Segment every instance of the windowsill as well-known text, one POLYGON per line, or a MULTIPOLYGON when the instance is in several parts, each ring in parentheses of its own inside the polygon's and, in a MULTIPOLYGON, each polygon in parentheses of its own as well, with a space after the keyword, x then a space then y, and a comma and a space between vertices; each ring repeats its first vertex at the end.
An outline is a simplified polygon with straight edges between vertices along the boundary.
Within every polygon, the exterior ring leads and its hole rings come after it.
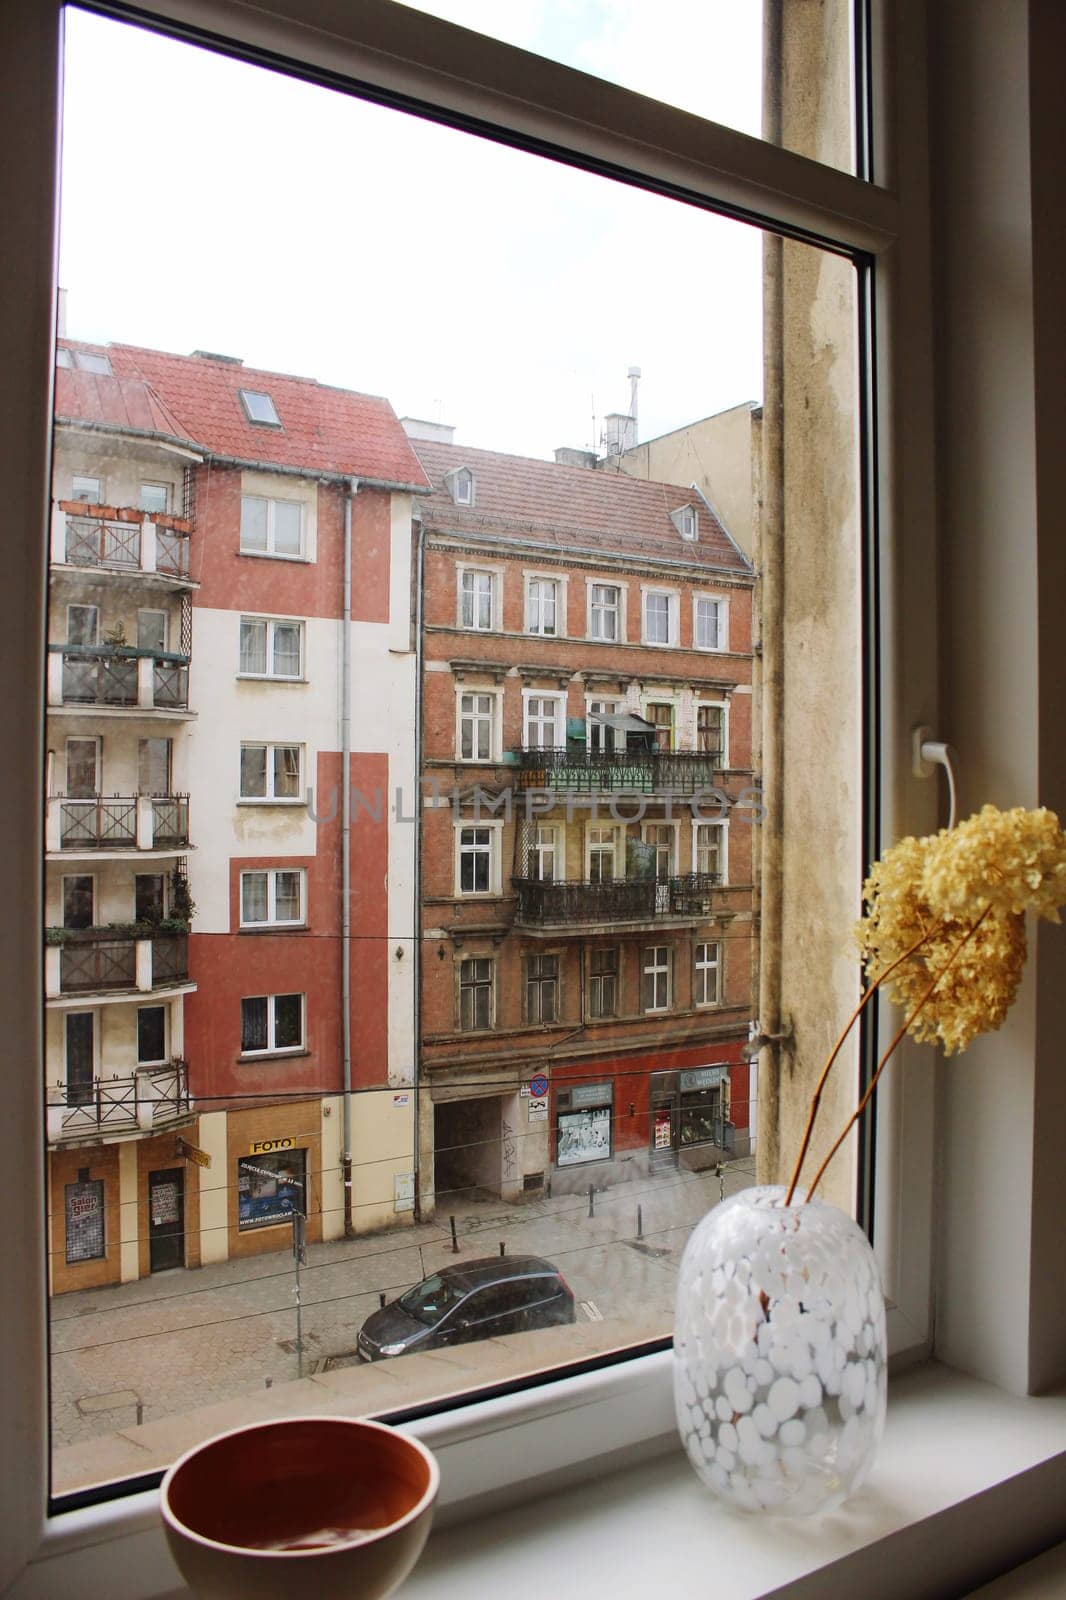
POLYGON ((238 930, 241 935, 262 935, 304 933, 308 931, 308 925, 304 923, 294 923, 292 924, 278 924, 247 926, 241 925, 238 930))
POLYGON ((307 684, 311 681, 305 676, 296 677, 266 674, 238 673, 234 675, 237 681, 269 684, 296 685, 307 684))
POLYGON ((312 1052, 306 1047, 297 1047, 277 1050, 246 1052, 239 1053, 236 1059, 240 1063, 252 1063, 309 1056, 312 1052))
POLYGON ((256 806, 260 807, 267 806, 302 807, 306 804, 305 798, 241 797, 234 803, 239 806, 256 806))
POLYGON ((307 565, 314 564, 313 558, 305 555, 297 555, 266 551, 258 551, 239 549, 237 554, 241 557, 279 561, 286 561, 294 563, 307 565))

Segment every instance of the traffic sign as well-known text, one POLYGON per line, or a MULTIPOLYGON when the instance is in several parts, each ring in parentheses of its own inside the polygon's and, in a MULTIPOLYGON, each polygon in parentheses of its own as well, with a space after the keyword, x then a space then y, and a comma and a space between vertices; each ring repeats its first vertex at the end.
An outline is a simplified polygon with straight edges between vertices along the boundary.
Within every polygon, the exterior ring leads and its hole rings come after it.
POLYGON ((540 1098, 546 1095, 548 1091, 548 1080, 546 1076, 542 1074, 538 1074, 531 1079, 529 1087, 531 1095, 536 1098, 540 1098))

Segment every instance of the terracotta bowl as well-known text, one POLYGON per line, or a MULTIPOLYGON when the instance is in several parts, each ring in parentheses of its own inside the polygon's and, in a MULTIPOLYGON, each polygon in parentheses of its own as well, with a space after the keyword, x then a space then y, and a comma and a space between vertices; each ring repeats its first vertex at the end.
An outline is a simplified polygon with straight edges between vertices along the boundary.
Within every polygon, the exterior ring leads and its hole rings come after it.
POLYGON ((161 1511, 171 1554, 192 1592, 204 1600, 304 1600, 375 1600, 392 1592, 412 1570, 428 1535, 440 1475, 435 1459, 418 1440, 380 1423, 336 1417, 306 1417, 280 1420, 233 1429, 191 1449, 170 1468, 161 1484, 161 1511))

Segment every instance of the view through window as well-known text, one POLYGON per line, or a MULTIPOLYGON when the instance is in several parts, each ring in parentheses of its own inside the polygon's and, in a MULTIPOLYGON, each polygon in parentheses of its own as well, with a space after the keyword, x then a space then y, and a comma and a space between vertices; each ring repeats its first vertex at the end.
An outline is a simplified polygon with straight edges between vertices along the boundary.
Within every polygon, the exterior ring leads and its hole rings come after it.
POLYGON ((778 752, 775 774, 798 797, 838 774, 840 841, 856 808, 858 626, 854 272, 851 262, 667 200, 72 9, 68 14, 47 689, 46 1058, 53 1475, 57 1493, 149 1471, 232 1418, 306 1406, 292 1380, 325 1381, 344 1407, 383 1412, 669 1336, 678 1259, 692 1224, 722 1195, 777 1171, 777 1086, 757 1083, 765 941, 810 955, 811 866, 828 835, 817 813, 770 860, 796 887, 782 914, 764 915, 764 738, 776 648, 766 628, 782 519, 820 554, 791 593, 812 644, 811 678, 794 689, 826 705, 824 746, 778 752), (162 90, 199 111, 182 138, 182 183, 129 128, 153 125, 162 90), (791 366, 763 336, 766 284, 783 294, 802 336, 791 366), (142 242, 147 194, 163 200, 154 249, 116 249, 116 236, 142 242), (783 453, 782 412, 802 418, 783 453), (103 72, 124 95, 100 97, 103 72))

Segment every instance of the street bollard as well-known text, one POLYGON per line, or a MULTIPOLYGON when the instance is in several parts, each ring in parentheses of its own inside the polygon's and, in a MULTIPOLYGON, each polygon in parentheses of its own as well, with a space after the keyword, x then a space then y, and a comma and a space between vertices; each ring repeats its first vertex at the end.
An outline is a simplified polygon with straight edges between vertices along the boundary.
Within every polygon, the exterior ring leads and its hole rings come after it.
POLYGON ((139 1401, 136 1404, 136 1423, 139 1427, 143 1422, 143 1402, 139 1401))
POLYGON ((505 1242, 501 1240, 499 1245, 500 1251, 500 1255, 502 1258, 505 1254, 505 1248, 506 1250, 505 1242))
POLYGON ((267 1377, 265 1380, 265 1387, 269 1390, 272 1386, 273 1381, 272 1377, 267 1377))
POLYGON ((457 1238, 455 1216, 450 1216, 450 1224, 452 1240, 452 1253, 458 1253, 459 1249, 457 1238))
POLYGON ((386 1292, 379 1292, 379 1304, 382 1309, 386 1306, 386 1292))
POLYGON ((637 1211, 637 1236, 638 1240, 643 1239, 642 1214, 642 1208, 640 1204, 638 1204, 637 1211))
POLYGON ((594 1189, 592 1185, 590 1185, 588 1191, 588 1215, 590 1219, 594 1216, 594 1189))

